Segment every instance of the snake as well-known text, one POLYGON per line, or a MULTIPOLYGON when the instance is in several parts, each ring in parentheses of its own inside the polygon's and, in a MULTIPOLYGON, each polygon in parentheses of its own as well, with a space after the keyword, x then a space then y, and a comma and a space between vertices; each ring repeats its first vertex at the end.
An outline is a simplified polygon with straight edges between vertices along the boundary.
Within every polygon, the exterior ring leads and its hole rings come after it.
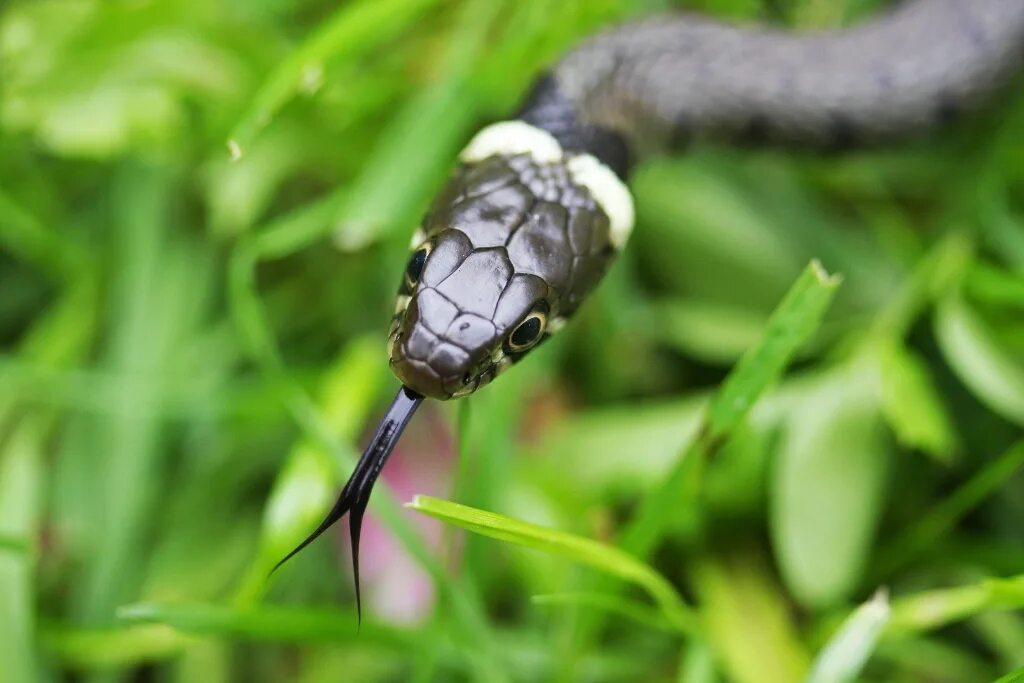
POLYGON ((355 596, 360 620, 359 533, 373 486, 413 412, 426 398, 446 400, 469 395, 514 365, 567 324, 625 246, 636 220, 628 182, 630 171, 650 155, 683 148, 697 140, 765 144, 828 150, 886 143, 938 127, 981 105, 1012 80, 1024 60, 1024 0, 908 0, 858 24, 838 29, 800 32, 759 25, 732 25, 690 13, 662 14, 617 26, 582 41, 536 80, 514 116, 482 128, 459 154, 458 164, 412 236, 411 253, 401 279, 387 342, 389 364, 402 385, 337 500, 321 524, 277 565, 281 565, 349 513, 355 596))

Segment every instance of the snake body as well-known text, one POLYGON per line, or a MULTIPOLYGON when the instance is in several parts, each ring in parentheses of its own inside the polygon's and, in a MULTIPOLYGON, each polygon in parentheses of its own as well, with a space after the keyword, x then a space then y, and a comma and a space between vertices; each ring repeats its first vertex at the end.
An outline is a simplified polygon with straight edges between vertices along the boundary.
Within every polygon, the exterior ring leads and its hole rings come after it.
MULTIPOLYGON (((796 33, 763 28, 741 28, 691 16, 657 17, 612 30, 573 49, 551 73, 557 96, 570 103, 583 125, 612 130, 626 138, 631 150, 652 151, 678 139, 701 136, 825 147, 840 147, 895 138, 945 122, 964 109, 977 104, 1012 73, 1024 57, 1024 4, 1015 0, 915 0, 901 4, 868 22, 841 30, 796 33)), ((525 114, 543 128, 552 124, 532 111, 525 114)))
POLYGON ((647 155, 701 137, 831 148, 889 139, 927 129, 979 104, 1018 70, 1024 58, 1024 0, 910 0, 867 22, 839 31, 795 33, 765 28, 730 26, 692 15, 661 16, 618 27, 579 44, 535 84, 516 118, 483 128, 462 152, 459 164, 413 237, 411 256, 402 279, 388 342, 390 365, 404 385, 330 514, 293 555, 347 512, 351 515, 354 561, 357 557, 359 525, 371 488, 403 427, 424 396, 443 400, 469 394, 501 373, 560 328, 596 286, 633 228, 633 204, 626 182, 631 167, 647 155))
POLYGON ((737 27, 690 15, 661 16, 621 26, 581 43, 536 83, 516 119, 485 128, 469 143, 453 176, 435 202, 413 240, 414 259, 403 281, 389 340, 391 367, 405 385, 424 395, 444 399, 465 395, 485 384, 560 327, 593 288, 627 239, 633 223, 632 201, 625 184, 630 168, 646 155, 702 137, 829 148, 876 142, 926 130, 976 106, 1018 69, 1024 57, 1024 0, 913 0, 846 30, 799 33, 756 27, 737 27))

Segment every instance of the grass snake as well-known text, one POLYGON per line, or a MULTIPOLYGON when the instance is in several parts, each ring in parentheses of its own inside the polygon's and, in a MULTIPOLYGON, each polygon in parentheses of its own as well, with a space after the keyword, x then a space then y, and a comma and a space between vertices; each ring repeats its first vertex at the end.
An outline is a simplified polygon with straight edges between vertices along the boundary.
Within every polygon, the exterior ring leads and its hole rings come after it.
POLYGON ((591 292, 628 239, 634 223, 633 201, 626 183, 630 169, 647 155, 700 138, 832 149, 883 142, 933 128, 978 105, 1011 78, 1024 58, 1024 0, 911 0, 847 29, 799 33, 764 27, 736 27, 690 14, 662 15, 613 28, 572 48, 552 69, 537 80, 515 117, 481 129, 461 153, 458 166, 412 238, 412 253, 402 277, 388 340, 389 363, 403 385, 329 515, 280 565, 349 513, 357 603, 359 599, 358 550, 361 521, 374 483, 403 428, 424 397, 444 400, 467 395, 495 378, 562 327, 591 292))

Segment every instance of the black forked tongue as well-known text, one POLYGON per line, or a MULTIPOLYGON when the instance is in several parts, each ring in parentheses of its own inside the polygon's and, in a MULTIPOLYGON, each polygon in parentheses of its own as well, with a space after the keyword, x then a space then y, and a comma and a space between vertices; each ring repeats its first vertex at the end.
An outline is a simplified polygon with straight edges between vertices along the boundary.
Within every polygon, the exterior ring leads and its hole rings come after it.
POLYGON ((271 574, 317 538, 348 512, 352 550, 353 570, 358 617, 361 623, 361 601, 359 571, 359 545, 362 520, 374 485, 407 423, 424 398, 404 385, 399 391, 330 512, 315 530, 294 549, 275 565, 271 574))

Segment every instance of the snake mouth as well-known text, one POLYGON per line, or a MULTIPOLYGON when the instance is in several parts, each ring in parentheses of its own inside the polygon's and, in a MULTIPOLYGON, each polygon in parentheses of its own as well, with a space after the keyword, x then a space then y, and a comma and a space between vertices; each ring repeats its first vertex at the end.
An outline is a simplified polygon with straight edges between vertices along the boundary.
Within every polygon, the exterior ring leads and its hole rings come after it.
MULTIPOLYGON (((492 380, 497 375, 497 365, 503 356, 501 348, 493 350, 490 344, 475 347, 465 339, 457 338, 458 333, 466 331, 470 323, 455 321, 455 314, 451 316, 453 320, 424 318, 417 293, 399 296, 391 323, 387 343, 390 367, 399 380, 420 394, 440 400, 447 400, 468 395, 492 380)), ((431 311, 442 310, 439 303, 431 311)))
POLYGON ((472 371, 465 373, 462 379, 463 386, 457 389, 452 393, 452 397, 456 398, 468 395, 487 385, 506 369, 512 365, 514 361, 505 353, 503 348, 499 346, 482 362, 472 371))
POLYGON ((400 325, 394 325, 390 333, 387 342, 390 367, 399 380, 418 393, 440 400, 446 400, 467 396, 489 383, 503 370, 511 364, 500 347, 467 370, 458 370, 453 368, 451 372, 443 372, 427 360, 416 357, 408 352, 405 335, 400 325))
POLYGON ((410 349, 410 336, 405 335, 402 329, 396 329, 389 335, 388 342, 389 364, 393 372, 401 382, 418 393, 439 400, 446 400, 471 393, 476 386, 476 375, 473 371, 467 372, 451 364, 451 358, 442 354, 439 359, 432 351, 440 348, 444 352, 444 342, 439 342, 432 345, 427 353, 413 353, 414 349, 410 349), (431 360, 441 360, 440 367, 431 360))
POLYGON ((489 365, 485 368, 476 372, 466 372, 461 379, 463 385, 452 393, 452 398, 457 398, 469 395, 481 387, 490 382, 494 375, 493 373, 494 365, 489 365))

